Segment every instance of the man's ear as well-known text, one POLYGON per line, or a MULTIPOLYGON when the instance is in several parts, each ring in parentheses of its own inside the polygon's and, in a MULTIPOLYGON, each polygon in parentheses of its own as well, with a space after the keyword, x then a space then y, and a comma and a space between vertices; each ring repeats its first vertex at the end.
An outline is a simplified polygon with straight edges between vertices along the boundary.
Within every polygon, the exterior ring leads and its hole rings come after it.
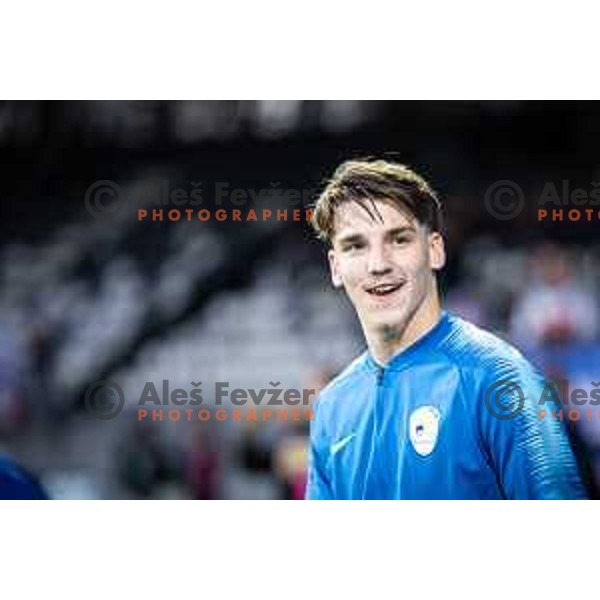
POLYGON ((443 236, 438 232, 432 232, 429 237, 429 255, 431 268, 434 270, 440 270, 445 266, 446 260, 445 246, 443 236))
POLYGON ((337 256, 335 251, 333 248, 328 250, 328 257, 329 263, 332 282, 335 287, 338 288, 342 286, 342 279, 339 270, 337 262, 337 256))

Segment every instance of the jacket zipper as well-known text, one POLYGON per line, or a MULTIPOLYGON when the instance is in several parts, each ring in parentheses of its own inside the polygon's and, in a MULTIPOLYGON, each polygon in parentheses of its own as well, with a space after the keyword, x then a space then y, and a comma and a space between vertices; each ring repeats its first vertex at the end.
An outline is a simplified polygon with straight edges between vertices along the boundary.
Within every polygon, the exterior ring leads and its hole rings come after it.
POLYGON ((377 369, 378 369, 377 374, 377 384, 378 388, 380 388, 382 384, 385 372, 385 367, 378 366, 377 369))
POLYGON ((377 456, 379 449, 378 438, 380 434, 379 416, 381 397, 383 390, 382 386, 385 372, 385 367, 377 365, 376 378, 376 387, 375 402, 373 420, 374 431, 371 440, 371 454, 369 458, 369 463, 367 472, 367 476, 364 482, 362 493, 362 498, 368 498, 367 487, 372 480, 375 473, 377 479, 380 475, 379 471, 380 467, 377 460, 377 456))

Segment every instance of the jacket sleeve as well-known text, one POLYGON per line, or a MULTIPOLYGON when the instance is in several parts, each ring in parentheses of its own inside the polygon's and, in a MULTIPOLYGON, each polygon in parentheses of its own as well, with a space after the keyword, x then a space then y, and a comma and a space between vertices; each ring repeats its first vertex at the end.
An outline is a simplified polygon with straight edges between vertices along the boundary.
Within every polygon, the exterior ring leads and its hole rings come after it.
POLYGON ((549 388, 543 378, 527 362, 525 365, 502 365, 483 378, 479 406, 481 433, 484 445, 504 496, 509 499, 577 499, 586 497, 586 492, 580 477, 576 460, 563 422, 551 412, 559 413, 561 407, 555 394, 548 395, 549 388))
POLYGON ((327 442, 323 426, 324 417, 320 408, 320 399, 316 400, 314 414, 314 419, 311 424, 307 484, 305 495, 305 500, 325 500, 334 498, 327 463, 329 457, 327 442))

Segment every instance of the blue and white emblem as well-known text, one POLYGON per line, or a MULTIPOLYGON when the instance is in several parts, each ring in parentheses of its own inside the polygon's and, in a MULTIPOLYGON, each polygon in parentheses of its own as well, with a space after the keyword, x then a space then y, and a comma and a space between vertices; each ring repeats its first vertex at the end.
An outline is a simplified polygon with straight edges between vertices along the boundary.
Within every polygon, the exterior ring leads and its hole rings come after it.
POLYGON ((410 416, 409 423, 409 430, 410 440, 416 452, 421 456, 426 456, 432 453, 437 442, 440 424, 440 412, 436 407, 429 405, 418 407, 410 416))

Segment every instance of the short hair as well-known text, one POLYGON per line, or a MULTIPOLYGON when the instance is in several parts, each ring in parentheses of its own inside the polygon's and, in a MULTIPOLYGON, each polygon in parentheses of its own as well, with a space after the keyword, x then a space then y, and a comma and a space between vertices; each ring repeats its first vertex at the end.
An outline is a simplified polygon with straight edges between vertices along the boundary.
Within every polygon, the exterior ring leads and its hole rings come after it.
MULTIPOLYGON (((365 202, 379 199, 387 199, 397 204, 400 209, 408 213, 431 231, 441 232, 443 226, 441 201, 427 181, 406 165, 382 160, 362 159, 346 161, 338 167, 317 200, 311 223, 321 239, 326 242, 331 242, 334 234, 334 218, 337 207, 346 202, 353 201, 357 202, 371 215, 371 211, 365 202)), ((372 209, 377 212, 373 204, 372 209)))

